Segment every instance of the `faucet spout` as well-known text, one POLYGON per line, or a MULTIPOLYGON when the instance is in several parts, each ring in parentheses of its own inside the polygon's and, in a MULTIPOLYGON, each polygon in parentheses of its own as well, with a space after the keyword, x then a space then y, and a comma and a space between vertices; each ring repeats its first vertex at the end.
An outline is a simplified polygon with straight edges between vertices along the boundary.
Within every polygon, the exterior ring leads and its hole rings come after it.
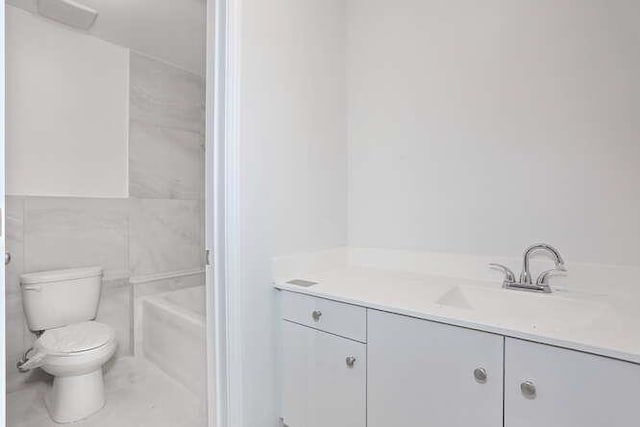
POLYGON ((558 250, 549 244, 543 243, 535 244, 527 248, 524 253, 523 262, 523 268, 520 277, 520 283, 525 284, 531 284, 533 283, 530 270, 530 258, 533 253, 539 251, 545 251, 551 254, 554 259, 556 269, 563 271, 565 270, 564 261, 558 250))

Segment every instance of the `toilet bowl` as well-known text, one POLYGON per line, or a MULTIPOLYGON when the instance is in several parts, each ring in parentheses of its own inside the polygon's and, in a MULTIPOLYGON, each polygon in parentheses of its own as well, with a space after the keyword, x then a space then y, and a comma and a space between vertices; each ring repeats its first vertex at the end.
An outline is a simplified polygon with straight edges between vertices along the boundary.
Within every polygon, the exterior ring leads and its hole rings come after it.
POLYGON ((34 362, 30 368, 40 367, 46 372, 54 376, 53 385, 45 397, 46 406, 52 419, 59 423, 67 423, 77 421, 88 417, 101 409, 105 403, 102 365, 113 356, 117 346, 113 329, 107 325, 90 321, 46 331, 36 342, 31 358, 34 362))
POLYGON ((18 368, 22 371, 39 368, 54 376, 53 384, 45 397, 45 404, 51 418, 57 423, 68 423, 85 419, 101 409, 105 403, 102 366, 114 355, 117 345, 114 331, 110 326, 95 321, 99 298, 102 272, 101 268, 90 268, 26 274, 21 277, 24 310, 30 329, 38 333, 39 337, 18 364, 18 368))

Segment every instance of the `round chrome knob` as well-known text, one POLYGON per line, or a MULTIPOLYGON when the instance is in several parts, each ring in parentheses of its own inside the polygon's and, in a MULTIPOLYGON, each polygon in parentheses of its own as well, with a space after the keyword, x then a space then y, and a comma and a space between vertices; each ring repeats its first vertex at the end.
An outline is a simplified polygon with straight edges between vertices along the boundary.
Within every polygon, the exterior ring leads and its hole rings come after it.
POLYGON ((318 322, 320 319, 322 315, 322 312, 318 310, 316 310, 312 312, 312 317, 315 322, 318 322))
POLYGON ((354 356, 348 356, 346 359, 346 363, 347 367, 351 368, 355 365, 356 359, 354 356))
POLYGON ((487 379, 487 372, 485 368, 476 368, 474 371, 474 377, 477 383, 483 384, 486 383, 487 379))
POLYGON ((536 397, 536 387, 534 383, 529 380, 522 383, 521 382, 520 388, 522 393, 525 398, 530 399, 535 399, 536 397))
POLYGON ((5 252, 5 266, 9 264, 10 263, 12 258, 11 257, 11 253, 9 252, 5 252))

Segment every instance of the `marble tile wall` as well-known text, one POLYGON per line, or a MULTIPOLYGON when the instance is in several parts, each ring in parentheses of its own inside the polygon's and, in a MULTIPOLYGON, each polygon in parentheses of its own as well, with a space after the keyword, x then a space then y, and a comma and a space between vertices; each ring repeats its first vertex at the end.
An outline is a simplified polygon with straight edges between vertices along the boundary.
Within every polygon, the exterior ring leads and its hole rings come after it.
POLYGON ((162 199, 201 199, 203 195, 204 157, 202 153, 204 149, 204 88, 201 78, 171 66, 132 52, 130 60, 130 134, 129 157, 130 180, 129 189, 131 197, 162 199))
POLYGON ((131 274, 135 276, 146 275, 197 268, 202 265, 201 257, 203 252, 202 243, 202 231, 199 217, 202 204, 200 200, 185 200, 131 199, 130 248, 129 258, 131 274))
POLYGON ((202 78, 137 53, 132 53, 130 60, 130 99, 129 192, 132 199, 129 260, 131 274, 140 281, 133 288, 135 318, 139 319, 143 297, 185 287, 204 284, 202 274, 154 280, 144 279, 155 275, 180 271, 191 272, 204 266, 204 196, 205 92, 202 78))
POLYGON ((133 344, 134 339, 132 335, 133 313, 133 307, 132 288, 129 284, 128 279, 106 281, 103 285, 102 293, 96 320, 110 325, 115 331, 118 347, 116 352, 116 356, 127 356, 133 353, 133 344))
POLYGON ((15 364, 25 349, 30 345, 30 335, 24 320, 19 284, 19 276, 24 270, 24 197, 6 197, 5 205, 6 223, 6 251, 11 254, 11 261, 6 268, 5 284, 6 330, 5 336, 6 356, 7 389, 11 390, 18 379, 26 382, 26 377, 18 378, 15 364))
POLYGON ((119 279, 128 276, 128 231, 129 227, 128 200, 122 199, 43 197, 29 197, 24 200, 24 270, 29 271, 39 271, 62 268, 70 268, 78 266, 101 265, 105 273, 105 280, 119 279))
POLYGON ((20 197, 12 197, 10 196, 6 198, 5 208, 6 234, 6 250, 10 253, 12 258, 10 263, 6 268, 6 291, 8 295, 15 295, 19 294, 19 276, 24 270, 24 199, 20 197))
POLYGON ((105 278, 97 320, 110 324, 116 331, 119 343, 118 355, 132 355, 134 348, 133 327, 136 295, 148 295, 186 286, 202 284, 191 272, 188 281, 180 278, 154 280, 153 276, 202 269, 204 264, 203 190, 204 186, 204 86, 202 78, 156 60, 132 53, 130 73, 129 198, 121 199, 10 196, 6 197, 7 249, 13 256, 6 273, 7 328, 6 333, 8 390, 14 390, 29 381, 30 376, 17 373, 15 362, 33 341, 33 334, 26 328, 19 289, 19 275, 26 272, 94 265, 104 266, 105 278))

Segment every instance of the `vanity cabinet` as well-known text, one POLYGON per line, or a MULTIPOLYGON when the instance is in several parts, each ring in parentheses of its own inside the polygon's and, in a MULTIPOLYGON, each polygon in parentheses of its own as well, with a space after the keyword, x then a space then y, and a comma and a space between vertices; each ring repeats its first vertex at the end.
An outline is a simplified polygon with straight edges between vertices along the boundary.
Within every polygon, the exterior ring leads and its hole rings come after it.
POLYGON ((505 427, 604 427, 627 427, 640 425, 640 366, 630 363, 593 355, 530 342, 507 338, 505 350, 505 427))
POLYGON ((367 342, 368 368, 367 382, 368 398, 368 427, 404 427, 427 426, 450 427, 470 426, 481 427, 502 427, 503 409, 503 337, 491 334, 373 310, 369 310, 367 342))
POLYGON ((366 340, 366 309, 322 299, 291 293, 283 293, 283 319, 281 323, 282 357, 282 416, 284 425, 291 427, 366 427, 366 375, 367 357, 365 344, 352 338, 366 340))
POLYGON ((632 363, 446 324, 381 311, 291 292, 283 292, 281 329, 282 339, 282 413, 284 424, 289 427, 413 427, 422 426, 445 427, 628 427, 640 425, 640 366, 632 363))

